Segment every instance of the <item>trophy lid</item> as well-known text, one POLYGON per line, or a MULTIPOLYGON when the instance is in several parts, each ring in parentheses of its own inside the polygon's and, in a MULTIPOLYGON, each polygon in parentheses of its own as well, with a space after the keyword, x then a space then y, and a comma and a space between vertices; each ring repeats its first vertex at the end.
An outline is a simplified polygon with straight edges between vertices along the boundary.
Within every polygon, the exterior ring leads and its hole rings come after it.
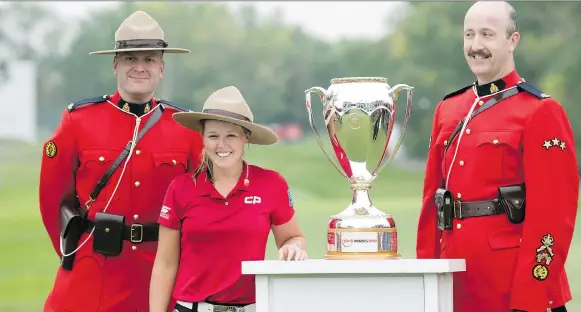
POLYGON ((335 78, 331 79, 331 83, 333 84, 346 83, 367 83, 371 82, 382 83, 387 83, 389 79, 382 77, 345 77, 341 78, 335 78))

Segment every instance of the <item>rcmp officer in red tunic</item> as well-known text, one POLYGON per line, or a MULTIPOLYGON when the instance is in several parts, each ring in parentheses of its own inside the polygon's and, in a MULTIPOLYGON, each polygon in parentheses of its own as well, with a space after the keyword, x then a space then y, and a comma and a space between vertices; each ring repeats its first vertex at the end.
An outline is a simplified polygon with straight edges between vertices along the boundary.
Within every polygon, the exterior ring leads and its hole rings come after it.
POLYGON ((454 274, 454 312, 482 312, 525 311, 529 312, 566 311, 565 304, 572 299, 564 267, 572 238, 577 209, 579 180, 573 133, 565 111, 557 101, 523 80, 515 70, 513 53, 520 39, 514 9, 506 2, 476 2, 467 13, 464 24, 464 52, 468 65, 478 79, 474 84, 447 95, 435 109, 423 194, 423 203, 417 233, 417 258, 466 259, 466 272, 454 274))
POLYGON ((45 142, 40 177, 39 200, 42 220, 54 247, 61 260, 54 285, 45 304, 44 311, 61 312, 147 312, 149 281, 157 247, 158 227, 156 223, 167 187, 174 178, 198 166, 202 148, 201 135, 184 128, 173 121, 171 114, 185 110, 169 102, 154 98, 154 89, 162 78, 164 68, 163 53, 190 52, 184 49, 169 48, 160 25, 145 12, 137 11, 123 21, 115 34, 115 50, 94 52, 90 54, 114 54, 113 70, 118 80, 118 88, 115 93, 70 104, 64 111, 60 122, 53 135, 45 142))

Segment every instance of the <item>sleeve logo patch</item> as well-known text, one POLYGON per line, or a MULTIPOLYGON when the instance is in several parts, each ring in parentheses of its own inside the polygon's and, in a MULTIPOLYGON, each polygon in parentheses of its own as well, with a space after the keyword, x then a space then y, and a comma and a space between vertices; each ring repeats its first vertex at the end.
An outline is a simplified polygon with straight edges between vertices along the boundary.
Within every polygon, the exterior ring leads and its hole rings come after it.
POLYGON ((164 218, 165 219, 169 219, 169 211, 172 209, 166 206, 163 206, 160 213, 160 217, 164 218))
POLYGON ((291 195, 290 190, 287 190, 287 192, 289 200, 289 206, 293 207, 294 206, 293 204, 293 200, 291 195))
POLYGON ((545 140, 543 145, 542 146, 547 150, 548 150, 553 147, 555 147, 559 148, 563 151, 566 147, 566 146, 565 142, 560 140, 556 137, 553 137, 555 138, 549 140, 545 140))
POLYGON ((52 158, 56 156, 57 150, 56 144, 53 142, 51 141, 47 143, 45 147, 45 153, 47 157, 52 158))

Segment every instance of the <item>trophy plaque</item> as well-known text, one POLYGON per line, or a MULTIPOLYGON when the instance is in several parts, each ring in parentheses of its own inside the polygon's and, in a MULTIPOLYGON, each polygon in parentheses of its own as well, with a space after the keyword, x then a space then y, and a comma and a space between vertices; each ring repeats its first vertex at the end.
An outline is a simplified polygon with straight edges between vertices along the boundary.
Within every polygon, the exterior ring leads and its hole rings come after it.
POLYGON ((328 226, 326 259, 399 259, 397 229, 392 215, 383 212, 372 204, 369 194, 371 183, 380 172, 395 156, 403 140, 411 113, 413 88, 401 83, 390 88, 386 78, 374 77, 332 78, 330 87, 326 90, 320 87, 313 87, 305 91, 310 124, 319 145, 331 164, 350 182, 353 195, 351 204, 341 212, 331 217, 328 226), (316 128, 311 107, 311 92, 319 95, 323 105, 323 116, 335 158, 331 157, 326 151, 316 128), (407 90, 407 103, 404 121, 401 127, 401 134, 390 151, 388 147, 395 122, 397 102, 401 90, 407 90))

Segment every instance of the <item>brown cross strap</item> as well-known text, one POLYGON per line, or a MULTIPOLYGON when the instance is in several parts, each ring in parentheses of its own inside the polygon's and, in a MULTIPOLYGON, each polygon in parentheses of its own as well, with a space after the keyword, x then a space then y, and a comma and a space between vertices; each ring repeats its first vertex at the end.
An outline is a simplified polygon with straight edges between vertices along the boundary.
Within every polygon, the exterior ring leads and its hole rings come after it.
MULTIPOLYGON (((472 113, 470 120, 482 112, 490 108, 499 102, 522 92, 527 91, 527 86, 523 87, 520 85, 524 85, 527 83, 524 82, 517 84, 515 88, 511 88, 497 94, 485 102, 485 103, 472 113)), ((449 147, 452 145, 452 142, 458 134, 464 125, 466 118, 462 118, 454 130, 450 135, 444 148, 443 155, 444 159, 449 147)), ((445 188, 445 179, 442 179, 442 187, 445 188)))
MULTIPOLYGON (((125 158, 127 157, 131 149, 132 142, 129 142, 122 151, 111 166, 105 173, 98 182, 95 186, 90 195, 89 200, 85 205, 85 209, 89 209, 91 204, 98 196, 112 175, 125 158)), ((160 107, 154 110, 148 121, 142 129, 138 134, 135 141, 135 145, 160 119, 163 113, 163 107, 160 107)))
MULTIPOLYGON (((525 91, 519 87, 515 88, 508 89, 503 92, 498 94, 491 98, 471 114, 470 120, 482 112, 490 108, 499 102, 515 95, 519 93, 525 91)), ((466 119, 464 117, 459 123, 451 134, 447 142, 449 143, 445 147, 444 151, 444 155, 454 139, 462 128, 466 119)))

